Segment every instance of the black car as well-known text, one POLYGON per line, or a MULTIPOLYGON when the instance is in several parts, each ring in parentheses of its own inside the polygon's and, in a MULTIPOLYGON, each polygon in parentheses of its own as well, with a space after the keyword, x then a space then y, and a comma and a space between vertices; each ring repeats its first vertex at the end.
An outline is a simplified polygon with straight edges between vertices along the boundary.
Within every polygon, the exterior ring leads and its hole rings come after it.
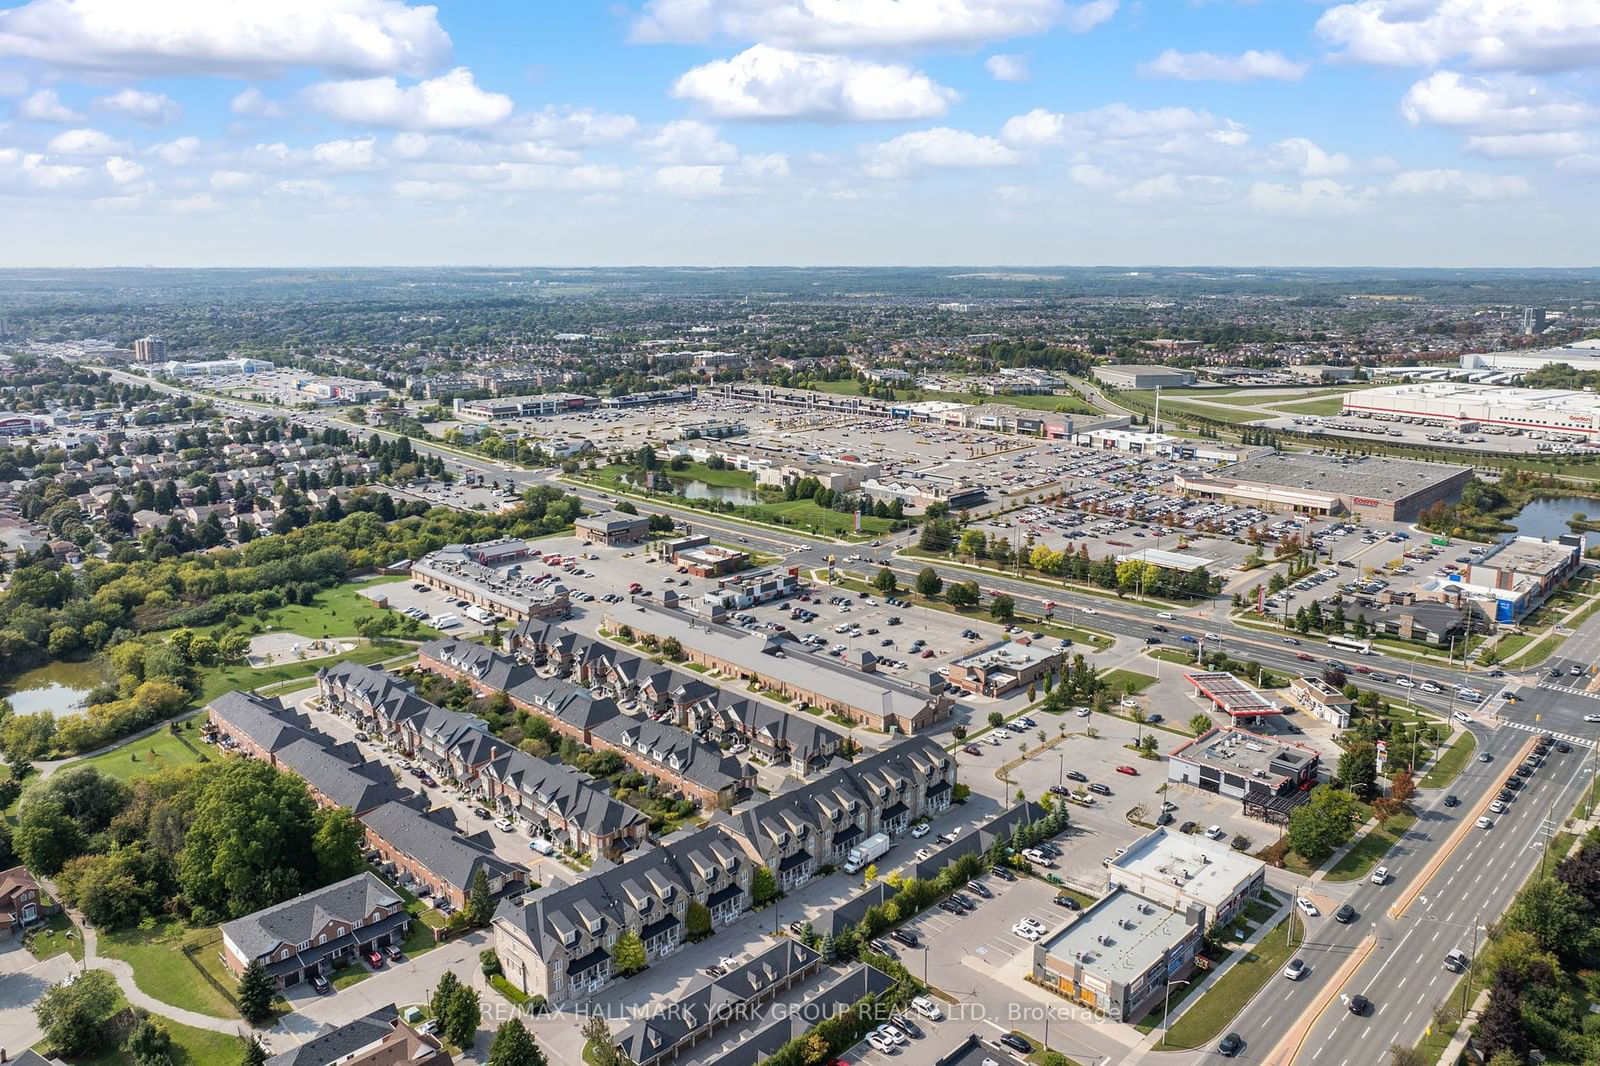
POLYGON ((1517 768, 1515 772, 1517 776, 1525 778, 1531 776, 1534 771, 1533 767, 1525 763, 1517 768))
POLYGON ((327 995, 331 993, 331 985, 320 975, 314 975, 310 978, 310 982, 317 995, 327 995))
POLYGON ((1347 903, 1339 907, 1334 913, 1333 918, 1342 924, 1349 924, 1358 918, 1357 912, 1347 903))
POLYGON ((1102 796, 1110 796, 1113 794, 1111 789, 1106 785, 1099 783, 1090 783, 1087 787, 1089 791, 1102 796))
POLYGON ((1151 627, 1154 632, 1165 633, 1169 632, 1168 628, 1164 625, 1156 624, 1151 627))
POLYGON ((918 948, 920 944, 918 937, 915 932, 909 930, 895 929, 890 932, 890 938, 910 948, 918 948))
POLYGON ((1234 1057, 1243 1047, 1243 1042, 1237 1033, 1230 1032, 1223 1037, 1218 1046, 1218 1053, 1225 1057, 1234 1057))
POLYGON ((1015 874, 1007 868, 1000 866, 995 866, 992 870, 992 874, 1008 882, 1015 882, 1016 878, 1015 874))
POLYGON ((938 902, 939 908, 956 916, 964 916, 965 912, 961 907, 953 902, 949 898, 938 902))
POLYGON ((1064 796, 1071 796, 1071 790, 1066 786, 1058 784, 1059 785, 1049 786, 1049 790, 1052 794, 1064 796))
POLYGON ((893 1026, 913 1039, 921 1039, 925 1034, 912 1019, 905 1015, 895 1015, 890 1017, 889 1024, 893 1026))
POLYGON ((1444 806, 1448 808, 1452 808, 1459 805, 1459 798, 1453 794, 1447 794, 1444 798, 1444 806))
POLYGON ((1147 724, 1158 724, 1164 721, 1163 715, 1159 713, 1152 713, 1146 719, 1147 724))
POLYGON ((1075 781, 1087 783, 1088 779, 1083 773, 1075 770, 1070 770, 1064 774, 1067 778, 1075 781))
POLYGON ((1510 803, 1515 799, 1515 795, 1511 790, 1502 788, 1499 792, 1497 798, 1504 803, 1510 803))
POLYGON ((1557 743, 1556 750, 1560 753, 1568 753, 1572 750, 1570 744, 1564 741, 1557 743))
POLYGON ((1160 637, 1150 636, 1144 637, 1144 643, 1147 645, 1156 645, 1161 643, 1160 637))
POLYGON ((1371 1006, 1370 1001, 1363 995, 1359 994, 1355 994, 1348 999, 1347 1006, 1351 1014, 1361 1015, 1365 1014, 1371 1006))
POLYGON ((977 904, 968 897, 960 893, 955 893, 949 898, 965 911, 975 911, 977 904))
POLYGON ((1186 835, 1194 833, 1198 827, 1195 821, 1190 820, 1183 823, 1179 826, 1179 832, 1186 835))
POLYGON ((1080 909, 1076 900, 1069 896, 1065 895, 1058 895, 1053 898, 1053 903, 1066 909, 1075 911, 1080 909))
POLYGON ((1520 790, 1523 786, 1522 780, 1515 776, 1511 776, 1504 783, 1504 787, 1513 791, 1520 790))
POLYGON ((980 882, 975 880, 968 882, 967 888, 982 898, 987 899, 993 898, 992 892, 984 885, 980 882))
POLYGON ((1156 817, 1156 824, 1159 826, 1165 826, 1170 824, 1174 819, 1170 812, 1163 811, 1156 817))
POLYGON ((1026 1039, 1014 1033, 1007 1033, 999 1038, 1000 1042, 1010 1048, 1024 1055, 1031 1054, 1034 1050, 1033 1045, 1026 1039))

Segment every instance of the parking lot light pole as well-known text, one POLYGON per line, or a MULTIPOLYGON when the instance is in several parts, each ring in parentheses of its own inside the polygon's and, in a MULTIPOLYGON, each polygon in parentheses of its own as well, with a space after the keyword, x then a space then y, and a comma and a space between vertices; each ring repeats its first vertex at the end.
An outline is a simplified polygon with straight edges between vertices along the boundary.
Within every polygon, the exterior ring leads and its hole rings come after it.
POLYGON ((1173 985, 1185 986, 1190 982, 1186 980, 1174 981, 1169 980, 1165 986, 1162 1031, 1160 1046, 1164 1046, 1166 1041, 1169 1028, 1170 1012, 1170 992, 1173 985))

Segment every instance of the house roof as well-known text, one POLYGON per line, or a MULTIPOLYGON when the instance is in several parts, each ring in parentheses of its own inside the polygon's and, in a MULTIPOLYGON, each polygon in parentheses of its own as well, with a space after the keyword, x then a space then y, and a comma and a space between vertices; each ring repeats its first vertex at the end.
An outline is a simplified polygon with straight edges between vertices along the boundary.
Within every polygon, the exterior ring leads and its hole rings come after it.
POLYGON ((364 872, 224 924, 221 928, 223 935, 249 958, 260 957, 281 944, 299 944, 307 941, 331 921, 353 924, 367 917, 377 907, 397 907, 404 901, 372 873, 364 872))
POLYGON ((469 891, 473 879, 479 869, 485 869, 492 876, 505 876, 517 871, 525 871, 525 867, 501 859, 495 854, 487 832, 466 836, 458 832, 448 812, 421 813, 399 802, 389 802, 362 817, 364 824, 396 850, 407 855, 445 882, 463 892, 469 891))

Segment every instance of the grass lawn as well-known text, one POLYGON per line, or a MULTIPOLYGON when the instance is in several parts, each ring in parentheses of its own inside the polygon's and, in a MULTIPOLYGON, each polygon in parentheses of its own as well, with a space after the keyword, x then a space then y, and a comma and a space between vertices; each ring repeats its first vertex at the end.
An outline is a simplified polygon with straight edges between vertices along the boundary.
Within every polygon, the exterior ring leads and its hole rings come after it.
POLYGON ((1327 416, 1339 415, 1343 408, 1343 399, 1341 395, 1302 402, 1271 404, 1273 410, 1293 414, 1327 416))
POLYGON ((1172 1025, 1166 1036, 1165 1046, 1176 1049, 1193 1049, 1204 1045, 1217 1038, 1248 1002, 1268 981, 1276 977, 1293 953, 1290 943, 1290 931, 1294 930, 1296 942, 1300 939, 1300 921, 1292 914, 1275 927, 1185 1010, 1172 1025))
POLYGON ((332 988, 337 991, 352 986, 372 976, 374 972, 362 962, 355 962, 340 970, 335 971, 330 981, 332 988))
MULTIPOLYGON (((233 1066, 241 1060, 243 1046, 240 1039, 234 1035, 194 1028, 167 1018, 155 1016, 171 1035, 174 1046, 173 1066, 233 1066)), ((93 1057, 66 1060, 73 1066, 133 1066, 134 1058, 122 1048, 107 1051, 93 1057)))
POLYGON ((1502 660, 1506 666, 1517 667, 1536 665, 1542 662, 1552 654, 1565 638, 1559 635, 1553 634, 1541 640, 1514 660, 1502 660))
MULTIPOLYGON (((813 381, 806 387, 814 391, 832 394, 857 396, 863 394, 860 384, 854 377, 832 381, 813 381)), ((897 401, 904 401, 920 394, 920 390, 908 389, 898 389, 893 392, 897 401)), ((936 396, 949 399, 945 394, 941 393, 936 396)))
POLYGON ((1041 394, 1003 395, 986 398, 990 402, 1032 410, 1047 412, 1058 412, 1080 414, 1094 414, 1098 411, 1072 393, 1062 394, 1041 394))
POLYGON ((419 920, 410 923, 406 937, 401 946, 402 952, 408 957, 420 955, 438 946, 431 930, 445 927, 446 919, 438 911, 419 899, 405 888, 397 884, 369 865, 367 870, 399 895, 405 903, 407 911, 419 920))
POLYGON ((1111 691, 1118 694, 1135 693, 1141 692, 1157 681, 1156 677, 1124 669, 1113 669, 1101 675, 1111 691))
MULTIPOLYGON (((820 507, 813 500, 795 500, 760 504, 739 508, 735 513, 763 522, 834 535, 851 535, 854 531, 854 516, 820 507)), ((893 524, 891 519, 862 516, 861 523, 861 535, 880 535, 891 531, 893 524)))
POLYGON ((202 674, 202 691, 196 702, 203 704, 228 691, 235 689, 252 689, 271 684, 311 677, 320 667, 346 661, 370 665, 401 655, 411 649, 409 645, 391 642, 364 644, 347 654, 310 661, 286 663, 259 669, 242 664, 211 668, 202 674))
MULTIPOLYGON (((263 631, 284 630, 315 639, 326 637, 357 635, 355 620, 362 617, 377 617, 385 612, 361 592, 374 586, 409 581, 405 575, 383 575, 344 583, 331 589, 318 590, 311 605, 287 605, 270 612, 262 621, 263 631)), ((425 639, 440 635, 430 627, 423 627, 418 635, 425 639)), ((214 626, 202 631, 213 632, 221 628, 214 626)))
POLYGON ((74 959, 81 961, 83 954, 82 941, 77 929, 64 914, 56 914, 49 919, 44 928, 31 934, 26 941, 28 949, 36 959, 45 960, 65 951, 74 959))
POLYGON ((237 1012, 231 997, 236 980, 224 967, 217 955, 221 937, 215 927, 189 928, 176 921, 167 921, 148 931, 137 929, 100 933, 98 944, 100 954, 128 962, 133 967, 135 982, 142 991, 166 1003, 221 1018, 236 1018, 237 1012))
POLYGON ((83 765, 91 766, 104 775, 124 782, 151 775, 161 770, 196 763, 206 747, 199 742, 198 715, 176 720, 180 725, 180 733, 175 737, 166 726, 147 736, 124 743, 102 754, 68 765, 72 767, 83 765))
POLYGON ((1475 735, 1469 730, 1462 730, 1447 750, 1441 755, 1420 781, 1420 788, 1442 788, 1451 783, 1472 758, 1476 744, 1475 735))
POLYGON ((1324 875, 1326 880, 1335 882, 1355 880, 1363 877, 1378 863, 1415 823, 1415 813, 1403 812, 1372 828, 1324 875))

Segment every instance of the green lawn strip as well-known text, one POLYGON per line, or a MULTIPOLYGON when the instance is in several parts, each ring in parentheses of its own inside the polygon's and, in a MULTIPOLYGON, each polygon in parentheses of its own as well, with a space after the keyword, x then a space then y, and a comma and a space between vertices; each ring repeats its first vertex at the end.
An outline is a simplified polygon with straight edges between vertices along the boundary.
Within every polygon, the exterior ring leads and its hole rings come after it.
POLYGON ((1505 661, 1504 665, 1515 668, 1540 664, 1553 653, 1566 638, 1556 634, 1551 634, 1541 640, 1519 656, 1515 660, 1505 661))
POLYGON ((1279 974, 1293 953, 1290 943, 1290 929, 1298 931, 1300 924, 1297 916, 1290 914, 1263 937, 1261 941, 1241 957, 1202 994, 1189 1005, 1170 1027, 1164 1046, 1176 1049, 1193 1049, 1208 1043, 1219 1036, 1257 992, 1270 980, 1279 974))
POLYGON ((165 921, 150 930, 134 929, 100 933, 97 945, 101 955, 126 961, 133 969, 135 982, 142 991, 159 1000, 177 1007, 221 1018, 237 1018, 237 1011, 231 997, 237 982, 218 957, 220 934, 215 927, 189 928, 176 921, 165 921))
POLYGON ((1325 875, 1326 880, 1336 882, 1355 880, 1366 876, 1416 822, 1416 814, 1405 810, 1381 824, 1371 827, 1325 875))
POLYGON ((149 735, 125 742, 101 754, 68 764, 68 768, 86 765, 94 768, 103 775, 125 782, 151 775, 165 769, 197 763, 206 747, 199 740, 198 715, 174 720, 179 723, 179 733, 175 737, 166 725, 149 735))
MULTIPOLYGON (((1059 1052, 1036 1045, 1034 1050, 1024 1057, 1024 1061, 1034 1066, 1082 1066, 1076 1061, 1059 1052)), ((1010 1034, 1018 1036, 1025 1040, 1031 1045, 1036 1044, 1036 1038, 1031 1037, 1017 1030, 1012 1030, 1010 1034)))
POLYGON ((645 502, 656 501, 687 509, 699 509, 723 519, 741 519, 753 525, 805 531, 846 539, 863 539, 888 533, 894 528, 893 520, 862 515, 859 535, 854 530, 854 515, 823 508, 810 499, 792 500, 776 499, 770 502, 737 506, 731 511, 695 507, 693 502, 680 495, 658 493, 622 484, 618 478, 595 477, 601 471, 588 471, 575 479, 645 502))
MULTIPOLYGON (((1112 646, 1115 639, 1108 634, 1018 613, 1013 618, 1014 623, 1031 631, 1041 632, 1058 639, 1069 639, 1077 643, 1087 644, 1097 650, 1104 650, 1112 646)), ((941 599, 929 599, 902 587, 895 595, 908 600, 917 606, 981 620, 990 618, 985 608, 959 608, 941 599)), ((880 591, 861 577, 837 571, 831 586, 856 591, 864 591, 875 596, 881 595, 880 591)))
POLYGON ((1462 730, 1456 738, 1421 779, 1420 788, 1441 788, 1450 784, 1472 758, 1476 744, 1476 736, 1469 730, 1462 730))
POLYGON ((82 938, 79 932, 70 920, 63 914, 58 913, 49 918, 42 929, 37 930, 28 935, 25 942, 30 953, 38 960, 44 960, 65 952, 75 960, 81 961, 83 956, 82 938))
MULTIPOLYGON (((1144 596, 1121 594, 1117 591, 1083 583, 1067 581, 1025 570, 1003 569, 978 561, 966 562, 945 554, 927 551, 917 547, 907 547, 896 552, 896 557, 910 561, 932 561, 956 569, 970 571, 976 576, 987 574, 1008 577, 1035 585, 1045 591, 1062 591, 1100 598, 1109 602, 1127 605, 1140 605, 1163 610, 1184 609, 1192 605, 1185 601, 1150 598, 1152 594, 1144 596)), ((1060 605, 1062 610, 1083 610, 1075 606, 1060 605)))
POLYGON ((359 960, 349 963, 341 969, 336 969, 331 976, 330 983, 334 990, 341 990, 358 983, 372 976, 375 971, 371 970, 364 961, 359 960))
POLYGON ((1099 676, 1105 681, 1110 691, 1120 695, 1140 692, 1157 682, 1157 677, 1120 668, 1107 671, 1099 676))
POLYGON ((998 395, 988 399, 988 402, 1038 411, 1080 414, 1097 414, 1097 410, 1072 393, 1055 394, 998 395))
POLYGON ((1532 633, 1513 633, 1506 635, 1494 643, 1491 650, 1496 661, 1501 661, 1515 658, 1538 638, 1538 634, 1532 633))
POLYGON ((1341 395, 1300 402, 1286 403, 1268 403, 1271 410, 1290 414, 1328 416, 1339 415, 1343 409, 1343 397, 1341 395))
POLYGON ((401 946, 402 952, 409 957, 424 953, 437 946, 432 930, 444 928, 447 920, 436 910, 369 864, 366 870, 400 896, 408 912, 418 919, 408 926, 407 935, 401 946))

